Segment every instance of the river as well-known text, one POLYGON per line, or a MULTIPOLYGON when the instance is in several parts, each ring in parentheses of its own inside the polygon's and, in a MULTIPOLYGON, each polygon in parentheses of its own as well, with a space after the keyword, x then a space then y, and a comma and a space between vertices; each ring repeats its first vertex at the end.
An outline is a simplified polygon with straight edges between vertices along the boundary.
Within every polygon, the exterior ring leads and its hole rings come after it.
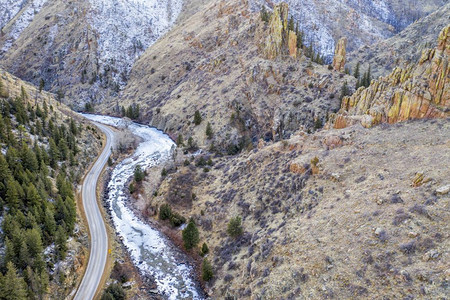
POLYGON ((93 115, 83 115, 93 121, 119 128, 126 128, 132 133, 140 138, 140 142, 133 154, 119 163, 112 171, 110 180, 108 184, 108 195, 107 202, 117 234, 119 235, 129 252, 133 262, 143 274, 151 275, 156 280, 158 292, 167 299, 204 299, 203 294, 193 276, 193 267, 185 263, 188 258, 179 250, 161 233, 156 229, 141 221, 127 205, 128 201, 126 182, 133 176, 135 167, 139 164, 144 170, 170 159, 176 144, 163 132, 151 127, 113 117, 93 115))

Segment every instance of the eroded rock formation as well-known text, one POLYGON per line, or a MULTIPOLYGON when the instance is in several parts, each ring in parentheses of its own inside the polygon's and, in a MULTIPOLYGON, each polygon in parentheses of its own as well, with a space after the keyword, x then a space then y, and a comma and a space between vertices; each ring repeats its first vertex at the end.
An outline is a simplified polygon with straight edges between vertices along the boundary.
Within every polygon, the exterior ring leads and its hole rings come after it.
POLYGON ((392 123, 411 119, 430 118, 441 118, 450 116, 450 67, 449 63, 450 49, 450 24, 441 31, 438 40, 438 45, 436 49, 429 49, 424 51, 421 58, 417 64, 404 69, 396 67, 389 76, 373 80, 369 88, 360 88, 352 96, 343 98, 341 108, 333 122, 335 128, 342 128, 361 121, 362 126, 369 127, 383 122, 392 123))
POLYGON ((343 37, 338 42, 335 49, 335 54, 333 60, 333 66, 336 71, 344 71, 346 59, 346 54, 347 38, 343 37))

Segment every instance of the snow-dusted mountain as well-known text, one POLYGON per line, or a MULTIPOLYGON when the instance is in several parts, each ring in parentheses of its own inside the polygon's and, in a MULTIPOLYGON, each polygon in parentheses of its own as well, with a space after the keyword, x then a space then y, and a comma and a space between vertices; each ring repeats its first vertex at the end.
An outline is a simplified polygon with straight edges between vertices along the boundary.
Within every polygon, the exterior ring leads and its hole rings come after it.
POLYGON ((0 37, 0 64, 4 67, 20 77, 38 84, 42 78, 45 82, 45 88, 66 96, 76 97, 78 105, 88 101, 98 102, 117 93, 126 82, 133 63, 143 52, 173 25, 182 8, 182 0, 95 0, 83 1, 37 0, 20 1, 0 0, 0 22, 2 30, 0 37))
POLYGON ((263 4, 269 8, 275 3, 284 2, 288 3, 292 14, 305 34, 307 43, 313 43, 315 47, 330 60, 333 56, 336 40, 345 35, 349 41, 348 50, 354 50, 365 45, 369 45, 392 36, 397 33, 416 20, 434 11, 449 1, 446 0, 428 0, 424 1, 412 0, 335 0, 331 1, 315 0, 250 0, 250 5, 253 10, 259 10, 263 4))
MULTIPOLYGON (((0 66, 22 78, 38 85, 42 78, 45 82, 45 89, 57 92, 62 97, 68 99, 78 107, 89 101, 96 103, 115 97, 127 83, 133 65, 146 49, 173 26, 179 15, 184 19, 206 7, 206 3, 210 2, 219 4, 220 0, 183 0, 152 0, 99 0, 77 1, 49 0, 0 0, 0 66)), ((305 34, 305 42, 311 44, 331 61, 336 41, 343 36, 349 37, 348 52, 365 45, 370 45, 390 37, 415 20, 435 10, 447 0, 333 0, 286 0, 295 19, 305 34)), ((269 8, 282 0, 249 0, 249 5, 254 11, 260 9, 263 4, 269 8)), ((209 20, 202 20, 207 27, 209 20)))
POLYGON ((112 68, 113 74, 113 80, 120 85, 126 84, 126 79, 134 61, 153 43, 163 34, 167 31, 174 22, 181 11, 182 5, 182 0, 169 0, 165 1, 153 0, 90 0, 91 7, 88 16, 88 21, 94 29, 97 34, 99 63, 105 69, 112 68))

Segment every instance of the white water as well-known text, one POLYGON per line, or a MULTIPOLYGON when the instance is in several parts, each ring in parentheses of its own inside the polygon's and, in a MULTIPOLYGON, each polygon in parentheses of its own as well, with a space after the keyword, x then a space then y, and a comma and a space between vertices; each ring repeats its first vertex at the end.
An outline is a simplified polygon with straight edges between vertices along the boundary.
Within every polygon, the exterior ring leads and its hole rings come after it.
POLYGON ((170 158, 175 146, 174 142, 166 135, 157 129, 112 117, 92 115, 83 115, 96 122, 122 128, 127 127, 132 133, 141 138, 141 142, 132 156, 124 160, 113 169, 108 187, 109 191, 107 200, 117 234, 123 238, 123 242, 130 254, 133 261, 142 273, 152 275, 156 280, 159 292, 169 299, 202 299, 201 292, 198 291, 197 286, 192 277, 192 267, 178 261, 175 257, 183 256, 178 251, 161 233, 139 220, 126 204, 128 200, 124 191, 127 189, 126 182, 133 175, 136 164, 144 169, 162 162, 170 158))

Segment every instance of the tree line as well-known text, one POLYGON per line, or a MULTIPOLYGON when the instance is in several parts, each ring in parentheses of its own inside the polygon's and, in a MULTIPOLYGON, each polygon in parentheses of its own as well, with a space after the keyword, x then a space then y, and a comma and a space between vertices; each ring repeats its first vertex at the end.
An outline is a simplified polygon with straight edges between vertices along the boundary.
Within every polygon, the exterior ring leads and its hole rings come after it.
POLYGON ((26 93, 22 93, 21 97, 13 99, 4 94, 0 99, 0 194, 1 226, 0 240, 4 247, 4 255, 0 263, 0 299, 42 299, 47 293, 49 283, 55 273, 50 272, 56 263, 66 257, 67 240, 74 230, 76 218, 76 208, 73 187, 73 175, 68 171, 68 167, 77 164, 76 157, 79 152, 77 145, 77 137, 82 129, 72 119, 66 124, 58 125, 53 108, 45 102, 41 105, 37 104, 33 107, 26 99, 26 93))

